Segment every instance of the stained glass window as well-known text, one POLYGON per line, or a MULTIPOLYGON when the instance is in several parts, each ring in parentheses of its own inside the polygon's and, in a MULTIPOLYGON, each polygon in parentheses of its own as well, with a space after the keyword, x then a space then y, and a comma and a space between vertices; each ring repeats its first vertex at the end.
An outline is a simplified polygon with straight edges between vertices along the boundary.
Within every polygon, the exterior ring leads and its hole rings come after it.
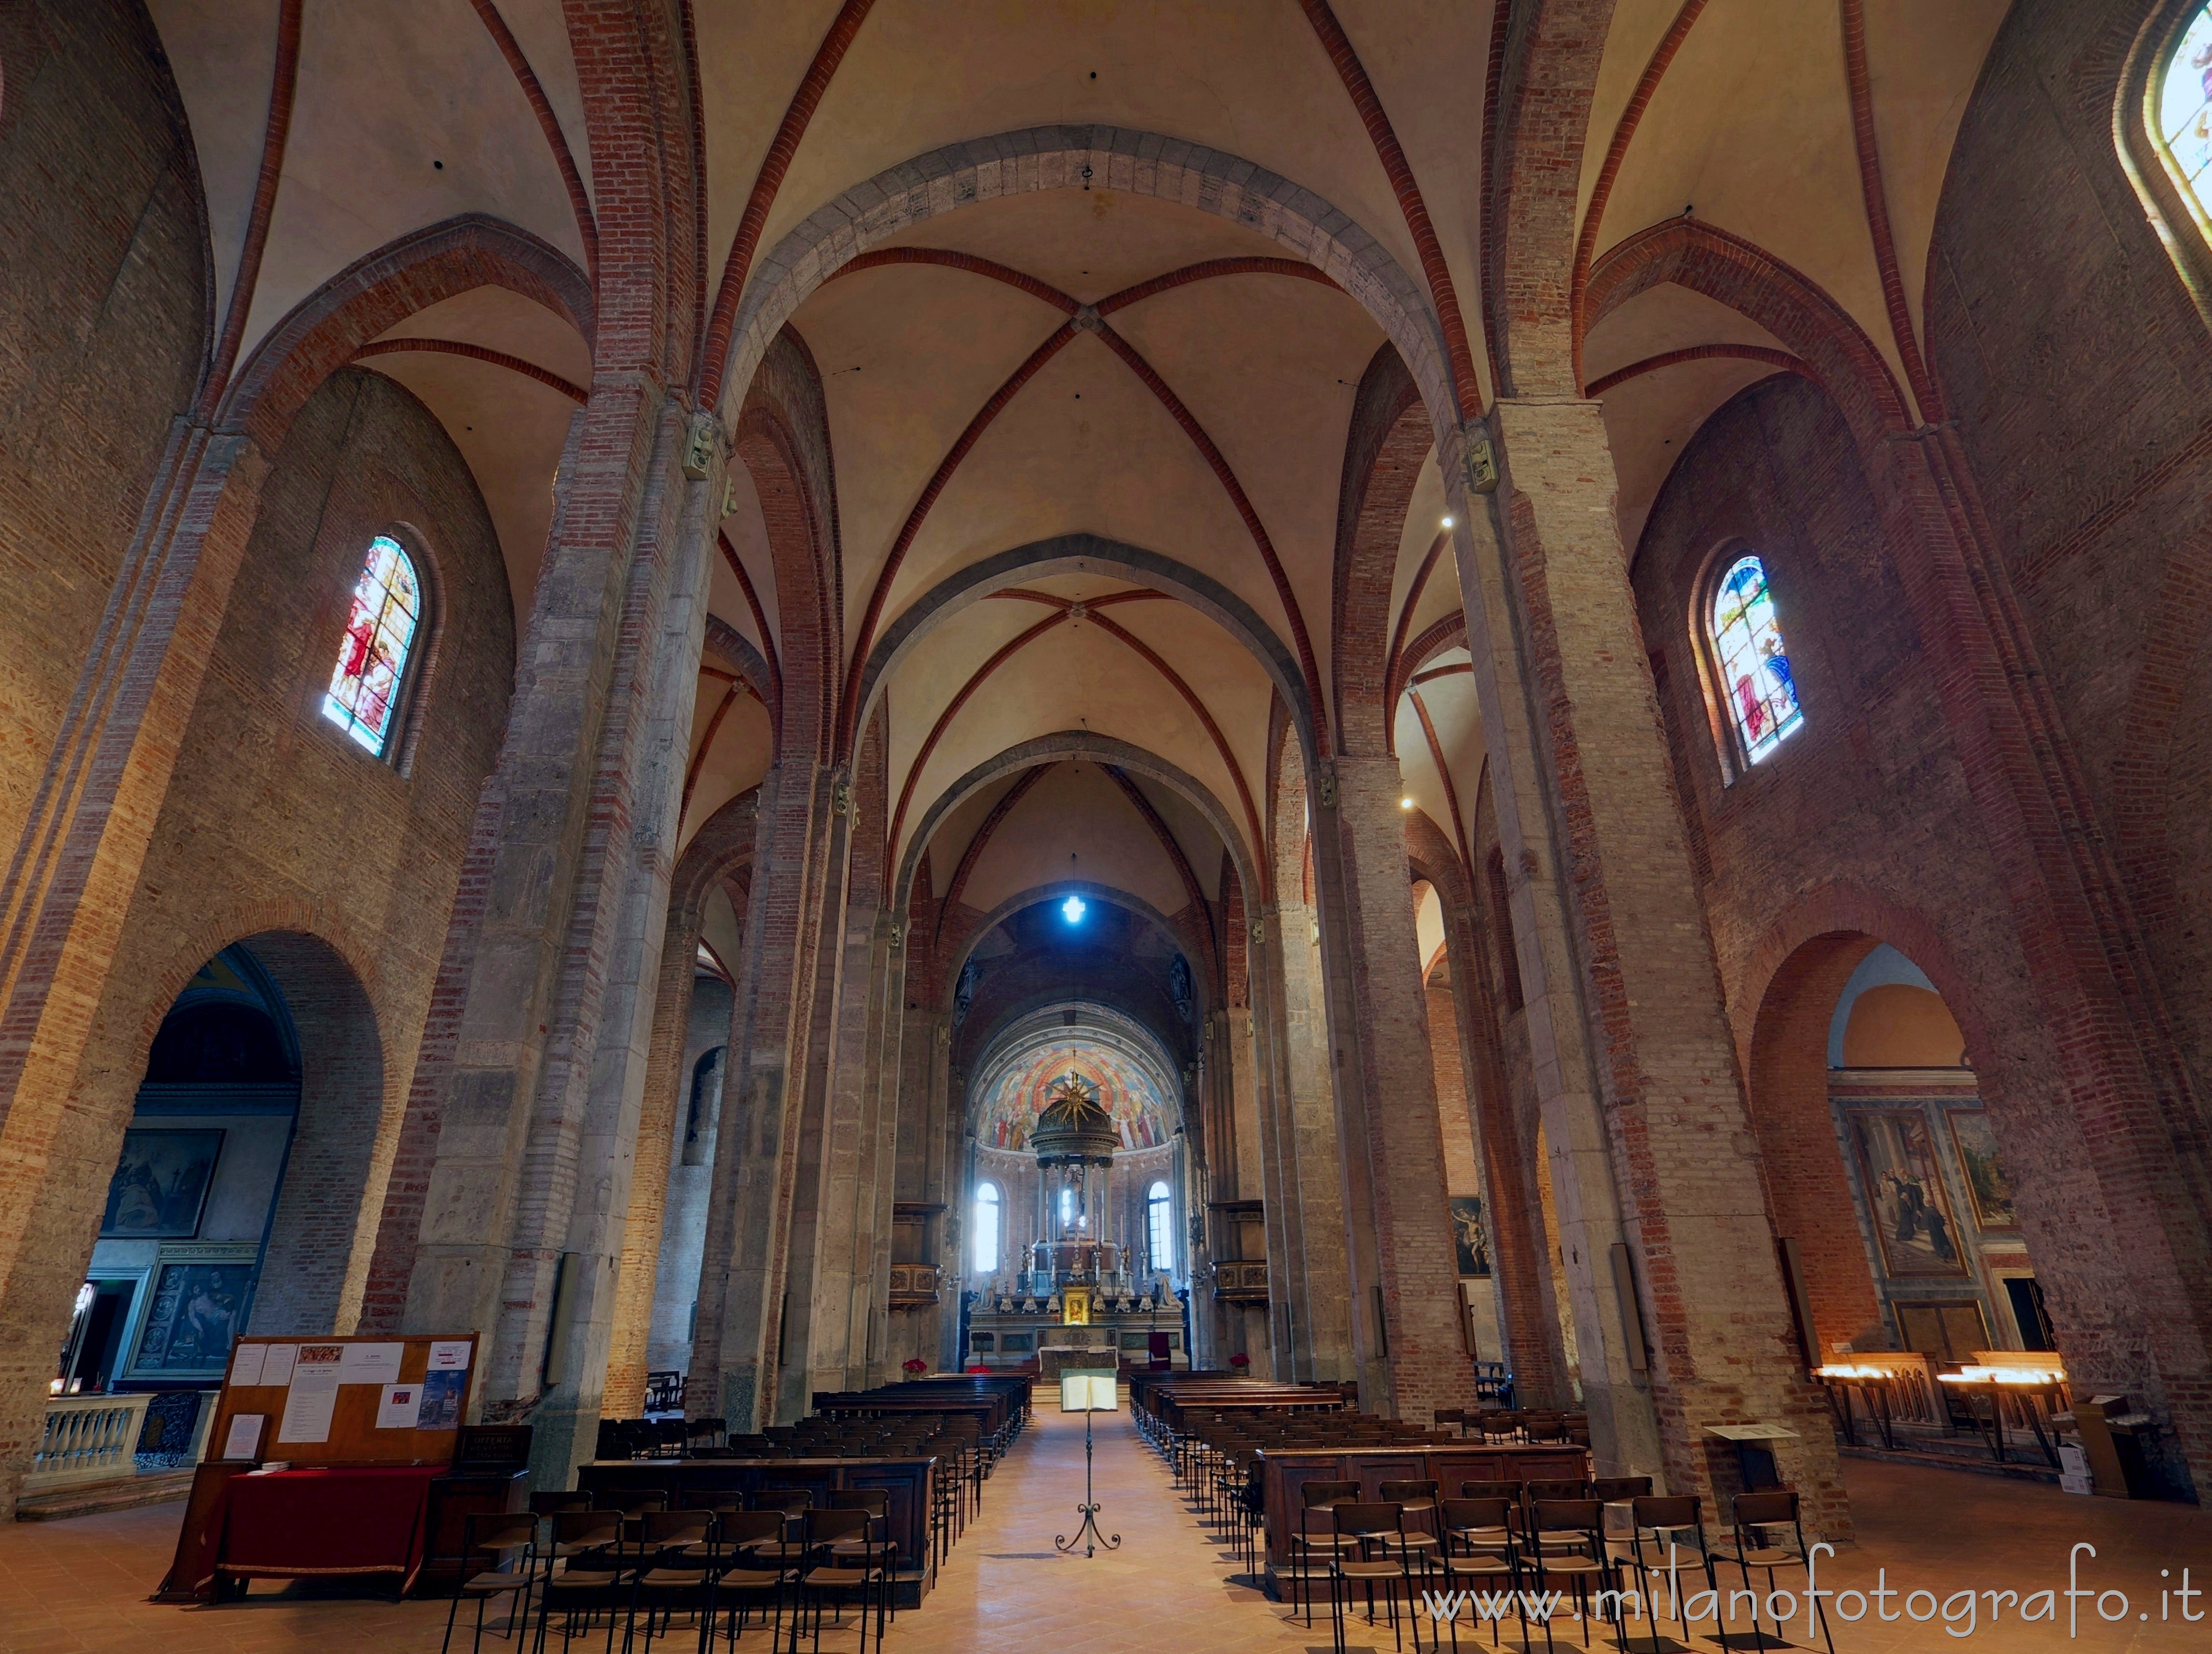
POLYGON ((979 1274, 996 1272, 1000 1263, 1001 1199, 1000 1192, 993 1183, 984 1183, 977 1187, 975 1203, 974 1250, 975 1268, 979 1274))
POLYGON ((421 618, 421 593, 414 565, 401 544, 386 535, 372 540, 353 597, 342 645, 325 703, 325 715, 372 755, 383 757, 389 745, 409 658, 421 618))
POLYGON ((2154 125, 2164 149, 2166 161, 2202 216, 2212 218, 2212 3, 2199 7, 2169 55, 2155 96, 2154 125))
POLYGON ((1803 724, 1783 635, 1761 560, 1754 556, 1739 557, 1724 572, 1716 587, 1711 618, 1711 638, 1716 669, 1746 761, 1753 764, 1763 760, 1803 724))
POLYGON ((1174 1239, 1171 1216, 1171 1191, 1166 1181, 1156 1181, 1151 1185, 1147 1197, 1148 1239, 1152 1268, 1172 1272, 1174 1266, 1174 1239))

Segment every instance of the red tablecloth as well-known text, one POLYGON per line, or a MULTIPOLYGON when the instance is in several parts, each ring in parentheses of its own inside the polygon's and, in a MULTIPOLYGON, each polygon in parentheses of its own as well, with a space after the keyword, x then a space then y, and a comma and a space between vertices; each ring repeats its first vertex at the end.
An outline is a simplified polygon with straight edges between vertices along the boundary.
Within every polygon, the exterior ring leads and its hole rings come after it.
POLYGON ((431 1481, 444 1472, 444 1467, 390 1469, 309 1469, 235 1476, 228 1484, 216 1529, 221 1535, 215 1573, 231 1578, 318 1577, 370 1573, 397 1573, 401 1593, 411 1585, 422 1564, 427 1542, 427 1510, 431 1481))

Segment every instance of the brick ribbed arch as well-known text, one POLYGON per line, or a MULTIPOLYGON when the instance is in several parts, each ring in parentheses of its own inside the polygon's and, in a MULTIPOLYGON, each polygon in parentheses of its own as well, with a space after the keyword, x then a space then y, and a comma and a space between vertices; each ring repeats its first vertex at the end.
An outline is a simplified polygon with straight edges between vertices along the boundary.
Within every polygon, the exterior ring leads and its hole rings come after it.
POLYGON ((1029 543, 958 569, 908 606, 874 643, 861 676, 859 702, 864 718, 902 661, 933 629, 971 604, 995 595, 1022 580, 1042 579, 1062 574, 1103 574, 1149 587, 1186 603, 1226 631, 1247 649, 1271 679, 1290 713, 1310 764, 1315 755, 1314 731, 1295 660, 1267 624, 1243 599, 1212 578, 1172 558, 1123 542, 1079 532, 1029 543))
POLYGON ((245 427, 270 452, 278 446, 292 417, 327 376, 390 328, 441 300, 478 287, 502 286, 565 319, 590 345, 595 340, 595 297, 592 282, 561 250, 509 222, 470 213, 410 233, 357 259, 319 285, 262 337, 223 397, 220 420, 228 427, 245 427))
MULTIPOLYGON (((1443 333, 1422 288, 1370 234, 1320 196, 1250 161, 1182 140, 1108 125, 1050 125, 1000 134, 934 149, 880 173, 816 210, 758 261, 726 337, 728 358, 719 381, 723 392, 746 382, 778 331, 809 295, 847 263, 899 233, 959 209, 1019 194, 1082 187, 1085 167, 1097 187, 1170 201, 1256 229, 1324 273, 1364 308, 1389 337, 1413 374, 1440 438, 1457 432, 1456 401, 1443 333)), ((709 355, 720 356, 722 335, 710 338, 709 355)))
POLYGON ((1211 788, 1182 769, 1149 751, 1090 731, 1067 730, 1037 738, 1007 749, 974 768, 948 786, 931 805, 899 858, 891 906, 896 913, 908 909, 924 849, 947 815, 982 787, 1004 776, 1062 759, 1085 760, 1147 776, 1176 791, 1200 812, 1227 850, 1242 887, 1258 889, 1253 849, 1247 846, 1231 814, 1211 788))
POLYGON ((1863 446, 1912 429, 1902 391, 1875 344, 1847 311, 1816 283, 1756 244, 1701 221, 1679 217, 1650 227, 1609 249, 1592 270, 1587 300, 1588 325, 1594 327, 1615 307, 1650 288, 1669 281, 1711 298, 1758 322, 1788 347, 1838 404, 1863 446))
POLYGON ((1146 359, 1103 319, 1145 298, 1199 281, 1231 275, 1284 275, 1335 286, 1324 274, 1295 260, 1227 258, 1201 262, 1136 283, 1089 307, 1034 277, 987 258, 939 248, 890 248, 862 254, 836 271, 832 279, 901 264, 951 269, 981 276, 1020 290, 1071 318, 1045 338, 983 404, 940 460, 901 525, 871 592, 854 643, 843 693, 838 733, 838 756, 848 754, 860 715, 861 676, 892 587, 933 505, 988 429, 1043 367, 1084 330, 1095 333, 1140 380, 1199 449, 1249 532, 1288 620, 1320 741, 1328 745, 1327 725, 1320 703, 1317 669, 1302 609, 1259 513, 1210 434, 1146 359))

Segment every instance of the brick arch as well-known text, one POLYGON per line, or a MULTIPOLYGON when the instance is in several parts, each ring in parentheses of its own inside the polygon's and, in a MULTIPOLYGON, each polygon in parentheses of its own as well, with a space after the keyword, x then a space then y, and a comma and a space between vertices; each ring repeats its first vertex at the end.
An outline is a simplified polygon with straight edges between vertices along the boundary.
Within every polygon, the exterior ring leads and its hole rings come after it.
POLYGON ((1726 982, 1726 1002, 1741 1053, 1747 1059, 1757 1017, 1785 963, 1804 945, 1820 936, 1847 932, 1861 933, 1896 947, 1930 979, 1966 1037, 1968 1049, 1989 1049, 1988 1029, 1977 1006, 1972 976, 1960 970, 1933 921, 1917 908, 1856 884, 1833 881, 1806 892, 1777 917, 1726 982))
POLYGON ((1442 330, 1425 291, 1357 222, 1310 191, 1242 159, 1187 142, 1108 125, 1048 125, 965 141, 933 150, 880 173, 817 210, 757 262, 735 322, 722 386, 746 385, 777 334, 811 292, 860 253, 922 222, 987 201, 1048 190, 1097 187, 1173 202, 1257 229, 1322 270, 1369 313, 1396 347, 1419 385, 1438 438, 1457 440, 1458 412, 1442 330))
POLYGON ((1584 299, 1588 327, 1593 328, 1626 301, 1655 286, 1670 282, 1714 300, 1760 324, 1808 365, 1811 376, 1834 398, 1863 450, 1915 427, 1897 380, 1874 342, 1847 311, 1816 283, 1756 244, 1704 222, 1679 216, 1652 226, 1613 246, 1595 263, 1584 299))
MULTIPOLYGON (((1795 1244, 1813 1324, 1805 1330, 1817 1356, 1832 1353, 1839 1342, 1887 1344, 1890 1335, 1875 1288, 1840 1149, 1836 1141, 1827 1086, 1828 1034, 1838 998, 1854 969, 1880 943, 1894 946, 1929 976, 1966 1034, 1969 1049, 1988 1049, 1986 1030, 1970 985, 1932 922, 1918 909, 1861 886, 1837 882, 1808 892, 1777 918, 1735 974, 1727 1000, 1743 1067, 1750 1120, 1758 1143, 1766 1208, 1775 1234, 1795 1244)), ((1991 1111, 2001 1136, 2004 1120, 2000 1108, 1991 1111)))
POLYGON ((1116 766, 1151 778, 1176 791, 1200 812, 1231 854, 1239 882, 1247 889, 1259 887, 1252 857, 1259 849, 1246 846, 1231 813, 1208 787, 1176 766, 1144 749, 1085 731, 1063 731, 1021 743, 979 764, 945 787, 919 823, 900 858, 890 905, 894 914, 908 913, 919 861, 936 830, 949 813, 982 787, 1009 774, 1064 758, 1086 759, 1105 767, 1116 766))
POLYGON ((1334 559, 1332 664, 1339 750, 1351 756, 1380 756, 1390 750, 1390 604, 1406 520, 1417 478, 1433 443, 1417 386, 1395 349, 1386 343, 1370 362, 1355 393, 1340 481, 1334 559))
POLYGON ((1608 42, 1614 0, 1534 0, 1534 3, 1500 7, 1493 27, 1504 36, 1495 128, 1487 134, 1480 217, 1486 334, 1492 341, 1499 397, 1578 397, 1572 284, 1580 213, 1580 189, 1592 100, 1608 42))
POLYGON ((756 372, 737 418, 732 455, 751 475, 774 563, 780 623, 779 756, 817 764, 828 762, 833 737, 834 698, 843 654, 842 562, 837 531, 836 483, 826 405, 818 370, 796 332, 786 327, 776 337, 756 372))
POLYGON ((958 569, 908 604, 876 640, 859 680, 858 704, 864 716, 873 710, 898 666, 932 631, 957 613, 1019 580, 1034 581, 1067 572, 1104 573, 1166 593, 1202 614, 1243 645, 1269 678, 1307 755, 1314 752, 1317 741, 1297 659, 1245 600, 1200 570, 1158 552, 1088 532, 1074 532, 1017 546, 958 569))
POLYGON ((768 710, 772 725, 781 725, 781 685, 778 673, 759 648, 723 619, 710 612, 705 621, 704 648, 737 672, 739 680, 750 688, 768 710))
POLYGON ((565 254, 550 244, 506 222, 473 212, 411 232, 360 258, 319 285, 262 338, 222 398, 217 417, 223 428, 246 429, 267 452, 279 447, 293 417, 316 388, 362 346, 409 316, 456 295, 484 286, 506 288, 562 317, 596 348, 597 301, 590 280, 565 254))
POLYGON ((392 1071, 376 1002, 380 981, 376 952, 325 903, 283 897, 230 903, 177 935, 144 979, 135 1012, 95 1027, 87 1045, 73 1105, 102 1122, 102 1133, 119 1144, 154 1039, 179 996, 207 961, 229 946, 250 950, 276 986, 298 1037, 301 1064, 301 1098, 250 1324, 255 1333, 349 1333, 359 1317, 377 1215, 397 1140, 404 1077, 392 1071))
POLYGON ((1856 928, 1836 928, 1806 937, 1778 964, 1759 1000, 1745 1065, 1749 1119, 1758 1146, 1767 1217, 1776 1236, 1794 1243, 1812 1324, 1805 1329, 1814 1355, 1825 1357, 1844 1342, 1881 1347, 1890 1341, 1867 1259, 1841 1152, 1836 1141, 1827 1081, 1828 1031, 1838 995, 1853 970, 1882 939, 1856 928))

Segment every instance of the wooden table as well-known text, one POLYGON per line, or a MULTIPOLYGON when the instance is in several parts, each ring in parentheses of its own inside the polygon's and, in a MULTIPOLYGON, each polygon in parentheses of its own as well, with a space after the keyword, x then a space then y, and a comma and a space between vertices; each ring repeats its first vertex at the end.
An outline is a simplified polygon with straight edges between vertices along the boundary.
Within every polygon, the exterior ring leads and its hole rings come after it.
POLYGON ((939 1460, 930 1456, 904 1459, 845 1457, 753 1460, 722 1459, 594 1461, 578 1469, 577 1486, 593 1495, 595 1504, 611 1506, 626 1493, 659 1493, 671 1510, 684 1508, 687 1499, 712 1494, 753 1494, 769 1487, 805 1489, 812 1494, 816 1508, 828 1508, 831 1492, 878 1488, 887 1493, 886 1531, 897 1548, 899 1603, 903 1607, 917 1606, 928 1588, 926 1566, 929 1552, 932 1487, 939 1460))
POLYGON ((1364 1501, 1377 1502, 1382 1481, 1425 1481, 1437 1482, 1440 1498, 1456 1498, 1462 1482, 1577 1480, 1588 1476, 1588 1457, 1582 1447, 1561 1444, 1516 1444, 1492 1446, 1470 1444, 1416 1444, 1397 1448, 1356 1446, 1260 1450, 1267 1531, 1267 1576, 1271 1591, 1281 1598, 1303 1508, 1301 1491, 1308 1481, 1358 1481, 1364 1501))

